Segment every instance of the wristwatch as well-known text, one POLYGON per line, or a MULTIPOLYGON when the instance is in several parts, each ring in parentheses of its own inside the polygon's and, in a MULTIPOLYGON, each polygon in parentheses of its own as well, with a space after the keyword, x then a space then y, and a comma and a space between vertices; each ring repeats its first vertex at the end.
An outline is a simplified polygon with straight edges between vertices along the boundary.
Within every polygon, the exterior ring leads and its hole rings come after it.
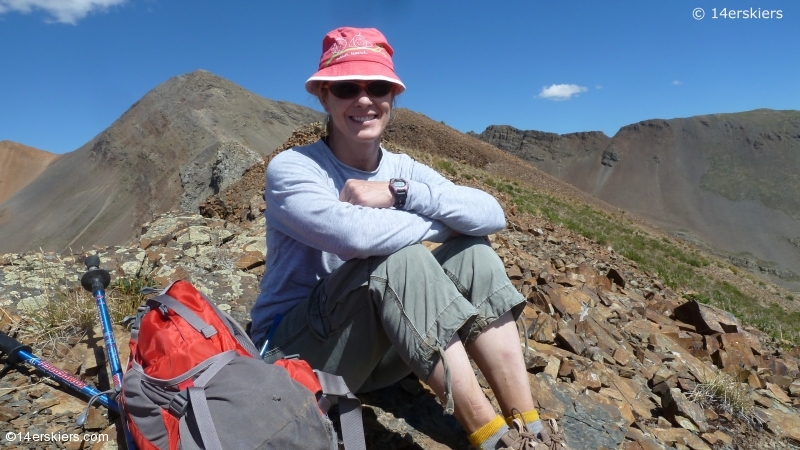
POLYGON ((395 201, 393 206, 397 209, 401 209, 405 206, 407 198, 408 189, 408 185, 407 181, 401 178, 392 178, 389 182, 389 187, 390 191, 394 197, 395 201))

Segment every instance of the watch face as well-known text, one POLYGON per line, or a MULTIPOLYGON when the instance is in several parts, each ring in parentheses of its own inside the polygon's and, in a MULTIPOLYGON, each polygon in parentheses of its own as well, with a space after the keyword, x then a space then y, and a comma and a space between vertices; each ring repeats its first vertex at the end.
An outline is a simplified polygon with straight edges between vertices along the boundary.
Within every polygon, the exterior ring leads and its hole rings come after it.
POLYGON ((406 182, 401 180, 396 180, 393 182, 393 186, 396 188, 401 188, 406 186, 406 182))

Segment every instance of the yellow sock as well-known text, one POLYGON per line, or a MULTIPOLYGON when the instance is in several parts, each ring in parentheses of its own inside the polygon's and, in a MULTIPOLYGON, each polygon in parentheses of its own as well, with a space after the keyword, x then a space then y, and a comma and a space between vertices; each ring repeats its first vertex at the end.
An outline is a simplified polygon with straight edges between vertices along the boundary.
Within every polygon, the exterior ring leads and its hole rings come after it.
POLYGON ((539 416, 538 412, 534 409, 523 413, 517 414, 511 417, 507 417, 506 420, 510 427, 515 418, 521 417, 528 431, 538 436, 543 428, 543 424, 539 416))
MULTIPOLYGON (((500 415, 496 415, 495 418, 483 426, 478 430, 468 436, 468 439, 471 445, 477 448, 481 448, 484 443, 495 435, 499 431, 507 427, 506 423, 500 415)), ((499 435, 494 439, 495 443, 499 438, 499 435)))
MULTIPOLYGON (((540 419, 539 415, 537 410, 532 410, 522 413, 521 414, 522 418, 526 425, 527 424, 532 423, 540 419)), ((516 415, 517 416, 506 417, 505 419, 506 423, 510 426, 514 418, 518 418, 520 416, 516 415)))

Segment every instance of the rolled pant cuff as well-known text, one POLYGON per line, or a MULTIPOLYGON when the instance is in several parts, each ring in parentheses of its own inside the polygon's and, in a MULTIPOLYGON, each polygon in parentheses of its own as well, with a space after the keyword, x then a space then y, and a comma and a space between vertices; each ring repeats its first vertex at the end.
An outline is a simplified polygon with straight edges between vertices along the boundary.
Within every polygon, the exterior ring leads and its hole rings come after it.
POLYGON ((461 296, 457 296, 444 308, 431 328, 426 331, 426 338, 420 340, 411 356, 410 365, 414 373, 422 380, 426 381, 430 376, 439 359, 438 348, 445 349, 455 333, 462 328, 471 324, 478 315, 473 305, 461 296))
POLYGON ((474 341, 486 327, 496 320, 505 313, 511 311, 515 321, 519 317, 524 307, 525 299, 516 289, 511 283, 509 283, 491 294, 482 302, 477 305, 478 314, 468 327, 465 327, 459 330, 459 335, 465 346, 474 341))

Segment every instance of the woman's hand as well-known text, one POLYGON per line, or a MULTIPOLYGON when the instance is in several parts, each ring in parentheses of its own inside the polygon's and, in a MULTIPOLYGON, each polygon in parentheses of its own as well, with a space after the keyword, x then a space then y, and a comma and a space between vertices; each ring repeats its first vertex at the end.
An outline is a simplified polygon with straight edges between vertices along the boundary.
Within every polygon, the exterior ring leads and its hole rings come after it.
POLYGON ((389 189, 389 185, 388 181, 367 181, 352 179, 346 180, 346 182, 340 194, 339 201, 346 202, 356 205, 375 208, 389 208, 393 206, 395 201, 394 197, 389 189))

